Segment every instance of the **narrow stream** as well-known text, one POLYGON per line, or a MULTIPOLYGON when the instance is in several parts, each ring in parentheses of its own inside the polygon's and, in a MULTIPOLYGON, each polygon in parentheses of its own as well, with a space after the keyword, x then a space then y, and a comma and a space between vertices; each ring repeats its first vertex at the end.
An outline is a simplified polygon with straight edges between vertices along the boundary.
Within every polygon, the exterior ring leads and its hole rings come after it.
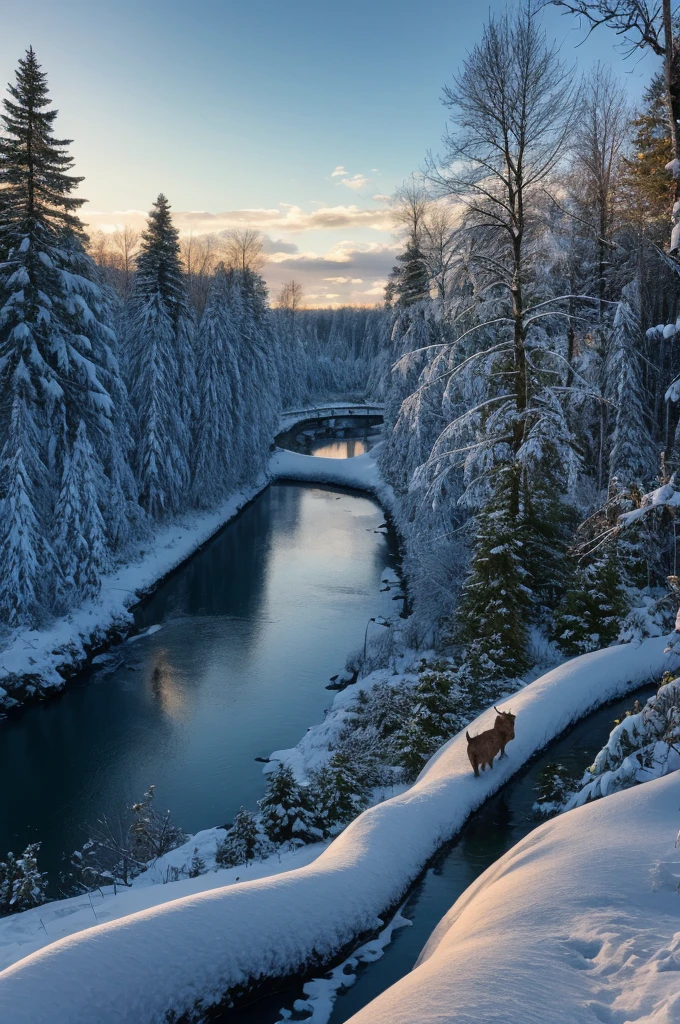
POLYGON ((381 580, 395 578, 396 540, 383 528, 385 514, 373 500, 343 490, 282 483, 271 486, 136 610, 138 628, 161 627, 115 648, 57 698, 30 708, 0 724, 0 851, 21 851, 28 842, 41 841, 40 865, 56 880, 64 854, 82 846, 92 825, 104 814, 113 819, 154 782, 159 805, 170 808, 174 819, 188 832, 231 821, 241 805, 254 809, 265 788, 261 765, 254 758, 295 744, 310 725, 321 720, 334 695, 324 688, 333 674, 343 671, 347 655, 362 644, 367 621, 374 616, 395 617, 402 607, 381 580))
MULTIPOLYGON (((411 970, 434 928, 457 899, 480 874, 544 820, 532 812, 540 773, 547 765, 558 762, 579 777, 606 741, 615 720, 631 708, 636 697, 643 703, 658 687, 650 685, 640 691, 595 712, 550 745, 475 813, 456 839, 441 850, 432 864, 409 893, 402 914, 413 923, 396 931, 382 958, 370 964, 360 964, 355 975, 348 975, 348 987, 339 991, 330 1017, 322 1011, 310 1018, 307 1012, 293 1012, 291 1020, 310 1020, 311 1024, 343 1024, 368 1003, 411 970)), ((225 1024, 274 1024, 282 1019, 280 1009, 292 1012, 296 999, 304 999, 303 986, 298 984, 243 1009, 224 1012, 218 1019, 225 1024)), ((511 743, 507 753, 512 757, 511 743)))

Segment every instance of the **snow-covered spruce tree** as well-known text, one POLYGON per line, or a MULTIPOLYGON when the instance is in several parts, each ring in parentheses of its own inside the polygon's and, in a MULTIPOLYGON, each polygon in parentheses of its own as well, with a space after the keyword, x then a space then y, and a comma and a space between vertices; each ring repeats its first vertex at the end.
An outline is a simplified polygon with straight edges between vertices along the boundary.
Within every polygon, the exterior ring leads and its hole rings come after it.
POLYGON ((94 453, 89 441, 85 421, 80 420, 73 446, 64 459, 61 486, 55 508, 56 533, 53 546, 62 570, 59 586, 63 587, 67 605, 69 598, 79 601, 96 594, 99 589, 101 575, 112 567, 106 539, 106 527, 97 500, 97 467, 94 453))
POLYGON ((517 502, 517 468, 509 463, 495 467, 491 497, 475 514, 470 522, 472 554, 468 575, 463 584, 456 615, 455 640, 465 648, 465 664, 475 678, 518 678, 529 667, 528 644, 528 626, 532 601, 531 578, 525 565, 524 548, 525 529, 517 502))
POLYGON ((396 743, 398 762, 404 769, 408 779, 415 779, 434 752, 462 726, 462 720, 459 715, 459 709, 452 695, 452 678, 445 673, 435 672, 424 672, 414 694, 414 704, 411 715, 397 734, 396 743))
POLYGON ((277 339, 270 310, 267 303, 267 292, 264 280, 252 270, 231 271, 234 285, 238 293, 234 298, 240 311, 239 331, 240 341, 238 353, 243 411, 242 435, 247 445, 242 454, 244 477, 250 482, 265 468, 272 440, 275 434, 281 409, 281 400, 278 367, 277 339))
POLYGON ((618 637, 621 621, 628 609, 629 602, 623 580, 623 571, 617 548, 616 538, 611 538, 601 547, 588 565, 576 567, 569 587, 560 606, 555 613, 553 636, 560 649, 569 657, 606 647, 618 637))
POLYGON ((10 542, 0 551, 0 588, 3 606, 12 624, 31 623, 43 611, 51 611, 54 597, 49 584, 59 579, 47 545, 28 544, 27 522, 34 522, 33 532, 48 541, 54 526, 53 506, 65 465, 75 441, 81 419, 85 422, 92 450, 93 485, 100 508, 108 501, 111 485, 108 473, 114 439, 114 396, 121 386, 118 367, 111 345, 115 342, 105 297, 95 281, 96 268, 83 249, 84 234, 76 212, 84 200, 72 195, 81 179, 68 174, 73 162, 68 153, 69 142, 55 138, 52 128, 58 111, 50 109, 46 79, 31 48, 19 63, 16 80, 4 102, 0 140, 0 187, 4 201, 0 210, 0 250, 6 257, 0 269, 0 435, 5 476, 1 491, 9 497, 2 516, 10 542), (8 601, 4 594, 20 580, 20 594, 8 601))
POLYGON ((237 360, 238 330, 230 303, 229 281, 224 266, 220 265, 215 271, 197 333, 196 346, 198 357, 197 387, 198 407, 194 433, 194 456, 192 495, 195 503, 209 507, 224 497, 240 478, 239 452, 235 450, 235 418, 244 411, 236 407, 237 397, 240 386, 240 374, 237 360))
POLYGON ((417 237, 411 237, 405 251, 397 257, 399 265, 394 268, 390 276, 391 296, 396 298, 397 303, 402 306, 409 306, 430 298, 430 275, 417 237))
POLYGON ((414 424, 414 406, 418 411, 426 400, 423 395, 416 406, 416 399, 412 397, 417 392, 422 374, 432 356, 432 345, 439 341, 438 332, 430 303, 421 302, 404 308, 398 307, 393 326, 391 342, 393 362, 389 389, 386 398, 384 416, 384 433, 386 440, 380 455, 380 466, 388 482, 400 493, 405 493, 409 483, 409 470, 413 469, 414 457, 408 458, 404 450, 406 438, 414 424))
POLYGON ((648 407, 642 385, 639 352, 642 336, 635 285, 629 284, 624 289, 616 310, 606 370, 607 376, 615 381, 616 415, 611 443, 610 464, 610 477, 616 477, 624 486, 637 485, 646 489, 654 480, 659 470, 659 457, 649 430, 648 407))
POLYGON ((218 844, 215 859, 217 864, 223 867, 237 866, 242 864, 247 865, 250 861, 263 859, 273 851, 272 844, 262 830, 254 814, 242 807, 237 814, 231 827, 222 841, 218 844))
POLYGON ((0 862, 0 917, 28 910, 47 902, 46 888, 47 884, 47 876, 38 870, 37 860, 40 844, 36 843, 27 846, 22 856, 18 858, 11 852, 6 855, 6 859, 0 862))
POLYGON ((22 359, 16 367, 12 380, 13 398, 8 429, 0 461, 0 479, 2 483, 2 524, 0 536, 0 617, 11 625, 34 622, 51 600, 52 594, 48 580, 60 572, 57 560, 45 537, 45 527, 48 517, 46 506, 50 498, 47 471, 40 454, 42 435, 34 417, 36 398, 29 369, 22 359))
POLYGON ((314 815, 308 793, 297 782, 291 768, 282 764, 269 777, 267 789, 263 798, 259 802, 261 813, 261 824, 269 839, 278 845, 287 843, 294 847, 318 841, 322 835, 314 821, 314 815))
POLYGON ((124 361, 135 418, 135 468, 142 506, 155 518, 181 509, 186 499, 190 479, 191 429, 196 397, 196 381, 193 340, 195 320, 188 298, 182 274, 178 233, 172 222, 168 200, 161 193, 153 205, 137 261, 137 273, 125 318, 124 361))
POLYGON ((346 753, 337 750, 325 764, 312 776, 310 788, 318 821, 325 835, 336 835, 368 805, 368 791, 358 776, 354 762, 346 753))

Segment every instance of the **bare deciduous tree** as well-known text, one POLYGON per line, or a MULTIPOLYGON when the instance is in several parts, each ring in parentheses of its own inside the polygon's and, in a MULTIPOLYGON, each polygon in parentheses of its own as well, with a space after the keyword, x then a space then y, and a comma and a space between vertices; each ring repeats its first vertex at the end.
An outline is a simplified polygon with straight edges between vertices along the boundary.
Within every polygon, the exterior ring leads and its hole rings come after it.
POLYGON ((301 285, 293 279, 283 285, 278 297, 278 307, 288 312, 292 318, 302 309, 302 302, 303 290, 301 285))
POLYGON ((264 243, 262 235, 259 231, 248 227, 229 230, 225 235, 224 254, 224 262, 229 268, 258 272, 266 264, 266 258, 264 254, 264 243))
POLYGON ((450 274, 460 255, 456 237, 456 224, 458 219, 451 204, 442 201, 429 204, 422 222, 421 239, 421 249, 432 280, 436 287, 438 297, 443 301, 447 294, 447 284, 450 274))
POLYGON ((621 159, 628 136, 631 111, 625 99, 621 85, 614 77, 609 69, 598 64, 586 82, 580 96, 579 115, 575 127, 572 146, 574 165, 571 184, 571 190, 581 223, 595 243, 597 251, 597 290, 602 318, 604 300, 606 296, 606 276, 613 246, 612 238, 616 224, 616 191, 621 169, 621 159))
MULTIPOLYGON (((550 0, 555 6, 560 7, 584 20, 589 28, 589 32, 602 25, 608 25, 622 40, 630 55, 637 50, 649 49, 663 60, 666 104, 668 117, 669 137, 669 159, 676 183, 675 192, 676 203, 680 197, 680 40, 673 30, 677 14, 673 9, 671 0, 586 0, 550 0)), ((680 239, 675 238, 680 232, 675 231, 671 239, 671 253, 677 253, 680 239)))
POLYGON ((225 239, 214 233, 196 234, 190 233, 180 238, 180 250, 183 266, 187 280, 187 287, 191 301, 199 316, 203 313, 212 275, 219 263, 225 259, 226 249, 225 239))
POLYGON ((509 379, 515 402, 511 446, 516 456, 525 440, 530 394, 526 339, 532 319, 525 291, 536 255, 531 234, 531 222, 543 198, 544 183, 565 150, 573 128, 575 92, 572 73, 560 59, 556 46, 548 43, 530 2, 515 13, 493 18, 485 28, 482 40, 472 51, 444 93, 444 103, 451 113, 451 126, 444 139, 444 158, 429 161, 429 178, 440 195, 455 197, 467 208, 467 219, 481 241, 473 257, 500 289, 509 293, 512 330, 512 369, 509 379))
POLYGON ((396 223, 406 228, 408 235, 409 242, 414 245, 418 245, 421 241, 422 227, 431 201, 431 197, 425 183, 420 176, 413 174, 394 192, 392 208, 394 218, 396 223))

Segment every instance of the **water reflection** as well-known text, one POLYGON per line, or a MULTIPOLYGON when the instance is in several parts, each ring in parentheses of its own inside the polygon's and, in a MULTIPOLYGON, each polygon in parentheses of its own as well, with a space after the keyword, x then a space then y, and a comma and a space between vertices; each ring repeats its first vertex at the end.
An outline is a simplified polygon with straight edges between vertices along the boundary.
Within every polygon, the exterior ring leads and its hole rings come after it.
POLYGON ((294 427, 278 436, 276 442, 279 447, 313 456, 329 458, 344 459, 356 457, 368 451, 380 440, 382 417, 338 417, 307 421, 294 427))
POLYGON ((296 743, 310 724, 320 720, 332 697, 324 688, 330 677, 343 668, 348 652, 360 646, 368 617, 395 614, 390 594, 380 594, 380 579, 397 558, 391 540, 376 531, 385 517, 374 501, 345 492, 293 484, 274 484, 137 610, 139 629, 161 624, 161 629, 122 646, 57 699, 32 708, 0 725, 0 853, 42 839, 42 867, 56 872, 62 853, 80 847, 88 834, 82 828, 105 814, 112 817, 154 782, 160 802, 188 832, 230 820, 242 804, 254 808, 263 790, 262 767, 253 758, 296 743))
POLYGON ((327 444, 313 445, 310 454, 319 457, 338 459, 347 459, 362 455, 368 450, 367 444, 366 440, 349 439, 348 440, 327 444))

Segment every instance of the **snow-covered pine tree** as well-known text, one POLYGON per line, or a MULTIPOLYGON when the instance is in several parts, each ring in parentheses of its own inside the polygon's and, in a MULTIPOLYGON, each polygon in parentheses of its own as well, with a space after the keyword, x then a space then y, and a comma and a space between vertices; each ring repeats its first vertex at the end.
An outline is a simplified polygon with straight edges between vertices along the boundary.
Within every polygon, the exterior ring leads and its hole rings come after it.
POLYGON ((345 753, 337 750, 325 765, 315 772, 311 781, 311 792, 319 822, 325 835, 336 835, 366 807, 368 802, 368 793, 366 788, 358 777, 352 759, 345 753))
POLYGON ((11 626, 33 623, 39 619, 51 597, 46 581, 59 571, 57 560, 45 537, 46 507, 50 497, 46 469, 40 455, 42 437, 34 416, 36 399, 30 371, 20 358, 12 378, 13 398, 6 438, 0 459, 0 485, 3 496, 0 541, 0 616, 11 626))
POLYGON ((433 753, 462 726, 462 721, 458 714, 458 708, 452 694, 452 678, 446 673, 429 671, 422 674, 415 692, 412 714, 397 735, 396 744, 398 763, 404 768, 408 779, 415 779, 433 753))
POLYGON ((606 369, 607 374, 615 383, 616 414, 611 442, 610 465, 610 477, 615 477, 625 486, 638 485, 645 489, 652 484, 659 470, 658 455, 650 433, 648 413, 649 404, 643 391, 639 349, 642 336, 635 285, 630 283, 623 290, 621 299, 618 304, 613 324, 609 358, 606 369))
MULTIPOLYGON (((120 383, 117 364, 110 345, 115 339, 108 323, 109 313, 104 296, 95 281, 96 268, 84 251, 82 227, 76 213, 83 200, 72 195, 81 179, 68 174, 73 162, 68 153, 69 141, 55 139, 53 129, 57 111, 49 108, 47 81, 31 48, 19 62, 16 81, 5 100, 0 141, 0 187, 4 201, 0 210, 0 249, 6 258, 0 266, 0 439, 5 454, 4 465, 7 472, 10 455, 19 451, 22 468, 11 484, 17 499, 5 506, 3 520, 14 541, 0 551, 0 592, 44 570, 42 607, 52 610, 47 584, 58 576, 43 560, 47 547, 28 549, 26 523, 35 521, 34 533, 46 540, 53 530, 54 482, 60 480, 81 420, 86 423, 94 454, 95 483, 103 503, 108 491, 106 472, 112 441, 113 395, 120 383)), ((39 610, 38 605, 11 600, 13 622, 28 622, 39 610)))
POLYGON ((588 565, 576 567, 571 583, 555 616, 553 635, 558 646, 569 657, 606 647, 617 638, 622 620, 628 610, 629 602, 624 584, 624 572, 618 554, 616 538, 608 539, 588 565))
POLYGON ((222 841, 218 843, 215 859, 217 864, 223 867, 237 866, 243 864, 247 865, 250 861, 263 859, 272 852, 272 844, 262 830, 254 814, 242 807, 237 814, 231 827, 222 841))
POLYGON ((40 843, 27 845, 21 857, 17 858, 12 852, 8 853, 4 861, 0 861, 0 917, 28 910, 47 902, 46 888, 47 884, 47 876, 38 870, 37 859, 40 843))
POLYGON ((290 766, 280 764, 276 771, 270 775, 265 795, 259 802, 262 826, 270 840, 278 845, 288 843, 292 846, 299 846, 319 840, 321 833, 314 823, 314 815, 307 792, 297 782, 290 766))
POLYGON ((281 409, 281 401, 276 344, 277 339, 267 301, 267 290, 263 279, 251 270, 231 271, 240 294, 240 308, 241 312, 239 362, 245 409, 245 415, 249 428, 246 436, 250 439, 250 457, 244 463, 250 481, 265 468, 272 440, 275 434, 281 409))
POLYGON ((66 605, 95 595, 99 592, 102 574, 112 567, 106 539, 106 527, 98 504, 96 483, 97 467, 84 420, 80 420, 73 445, 64 460, 61 486, 55 508, 56 530, 54 548, 61 567, 60 584, 66 605))
POLYGON ((529 573, 524 564, 523 530, 515 502, 518 489, 515 477, 519 470, 511 464, 494 466, 491 496, 472 519, 472 556, 469 573, 463 585, 456 616, 457 623, 456 638, 465 647, 464 664, 476 678, 517 678, 529 667, 528 646, 528 622, 532 601, 529 573))
POLYGON ((236 406, 241 381, 237 359, 238 331, 230 304, 229 283, 224 266, 220 265, 215 271, 197 333, 198 372, 197 377, 198 412, 195 424, 194 445, 195 455, 193 471, 192 494, 195 503, 209 507, 224 497, 240 478, 239 452, 235 448, 236 428, 234 419, 244 411, 236 406))
POLYGON ((135 468, 140 490, 140 503, 154 518, 181 509, 186 499, 190 477, 192 411, 195 407, 196 385, 193 339, 195 320, 183 279, 177 230, 172 223, 169 203, 162 193, 153 205, 137 261, 137 272, 125 319, 125 364, 131 398, 135 413, 135 468))
POLYGON ((430 277, 423 253, 417 239, 411 238, 404 252, 396 257, 400 265, 394 268, 391 282, 392 286, 391 293, 392 298, 396 295, 397 303, 402 306, 409 306, 430 298, 430 277))

